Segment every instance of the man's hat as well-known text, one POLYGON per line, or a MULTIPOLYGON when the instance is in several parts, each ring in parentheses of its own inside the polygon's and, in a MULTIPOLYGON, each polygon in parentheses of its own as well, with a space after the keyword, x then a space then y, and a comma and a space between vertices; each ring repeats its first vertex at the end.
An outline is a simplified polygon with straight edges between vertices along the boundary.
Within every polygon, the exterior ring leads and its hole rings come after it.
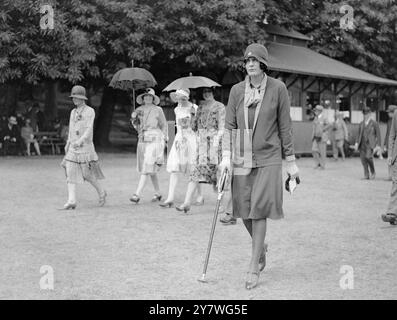
POLYGON ((138 104, 143 104, 143 100, 144 96, 149 95, 153 97, 153 102, 156 106, 157 105, 160 103, 160 99, 155 93, 154 89, 150 88, 147 88, 146 91, 138 96, 137 99, 138 104))
POLYGON ((395 110, 397 110, 397 106, 395 105, 389 105, 387 110, 385 110, 389 113, 394 113, 395 110))
POLYGON ((363 110, 363 114, 368 114, 372 112, 370 108, 368 107, 364 107, 363 110))
POLYGON ((18 125, 17 120, 15 116, 10 116, 9 118, 9 122, 12 124, 17 125, 17 123, 18 125))
POLYGON ((260 62, 268 66, 268 52, 265 46, 262 45, 258 43, 255 43, 251 44, 246 48, 244 56, 244 60, 246 60, 251 57, 255 58, 260 62))
POLYGON ((89 100, 88 99, 86 96, 86 90, 83 86, 77 85, 72 88, 70 98, 77 98, 85 100, 89 100))

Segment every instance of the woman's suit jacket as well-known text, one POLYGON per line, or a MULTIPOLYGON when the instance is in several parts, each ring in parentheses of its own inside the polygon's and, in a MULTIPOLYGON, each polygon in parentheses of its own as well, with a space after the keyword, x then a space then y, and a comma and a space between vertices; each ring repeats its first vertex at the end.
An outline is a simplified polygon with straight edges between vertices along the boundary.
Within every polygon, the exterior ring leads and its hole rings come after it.
POLYGON ((294 152, 292 132, 292 124, 290 114, 290 102, 287 88, 283 82, 274 78, 268 76, 265 92, 258 115, 255 121, 254 129, 251 132, 252 146, 248 143, 244 143, 244 138, 247 138, 244 111, 244 104, 245 88, 247 79, 233 86, 230 93, 228 104, 226 108, 225 131, 224 140, 222 144, 224 156, 233 150, 233 146, 238 152, 234 152, 234 163, 239 162, 241 163, 244 158, 244 152, 251 152, 252 156, 248 157, 253 161, 244 161, 243 167, 250 168, 261 167, 273 165, 281 165, 282 159, 282 149, 287 159, 294 158, 294 152))

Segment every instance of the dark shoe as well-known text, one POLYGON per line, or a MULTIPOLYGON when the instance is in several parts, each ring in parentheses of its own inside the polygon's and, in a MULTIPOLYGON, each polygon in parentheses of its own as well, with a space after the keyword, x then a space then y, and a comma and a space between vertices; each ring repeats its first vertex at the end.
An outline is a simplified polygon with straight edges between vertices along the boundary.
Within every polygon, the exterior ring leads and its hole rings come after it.
POLYGON ((162 197, 163 196, 159 194, 155 194, 152 199, 151 202, 156 202, 161 201, 162 197))
POLYGON ((130 199, 130 201, 136 203, 137 205, 140 200, 140 197, 138 195, 134 194, 130 199))
POLYGON ((182 204, 183 205, 176 206, 176 210, 179 211, 183 211, 185 214, 189 212, 190 210, 190 206, 182 204))
POLYGON ((174 202, 162 202, 164 203, 160 203, 159 206, 165 208, 170 208, 174 206, 174 202))
POLYGON ((232 216, 232 214, 228 214, 227 212, 224 217, 220 218, 220 222, 226 225, 232 225, 236 224, 237 220, 237 219, 232 216))
POLYGON ((99 205, 100 207, 104 206, 106 202, 107 193, 105 190, 102 195, 99 198, 99 205))
POLYGON ((263 271, 266 265, 266 253, 268 250, 268 244, 264 244, 264 248, 261 256, 259 260, 259 270, 260 272, 263 271))
POLYGON ((367 177, 361 178, 361 180, 369 180, 369 177, 365 176, 367 177))
POLYGON ((388 222, 392 225, 397 225, 397 215, 393 213, 389 213, 385 214, 381 214, 383 215, 381 217, 384 222, 388 222))
POLYGON ((63 206, 64 207, 57 210, 72 210, 76 209, 76 205, 77 207, 76 203, 72 204, 73 203, 67 203, 63 206))
POLYGON ((247 272, 247 279, 245 285, 246 289, 249 290, 253 289, 254 288, 258 285, 259 279, 259 272, 247 272))

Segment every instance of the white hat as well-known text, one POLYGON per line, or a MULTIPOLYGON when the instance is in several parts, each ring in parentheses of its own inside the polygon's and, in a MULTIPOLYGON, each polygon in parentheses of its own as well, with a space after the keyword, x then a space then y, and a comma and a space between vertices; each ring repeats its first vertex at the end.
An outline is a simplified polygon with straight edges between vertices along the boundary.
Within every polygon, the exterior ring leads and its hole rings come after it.
POLYGON ((156 106, 157 105, 160 103, 160 99, 155 93, 154 89, 150 88, 149 87, 146 91, 138 96, 137 99, 136 98, 138 104, 143 104, 143 97, 147 95, 149 95, 153 97, 153 102, 156 106))
POLYGON ((172 92, 170 93, 170 97, 173 102, 178 102, 178 100, 182 97, 186 97, 188 100, 190 95, 190 90, 188 89, 179 89, 175 91, 177 92, 172 92))
POLYGON ((88 98, 86 96, 86 90, 83 86, 77 85, 72 88, 70 98, 76 98, 84 100, 88 100, 88 98))

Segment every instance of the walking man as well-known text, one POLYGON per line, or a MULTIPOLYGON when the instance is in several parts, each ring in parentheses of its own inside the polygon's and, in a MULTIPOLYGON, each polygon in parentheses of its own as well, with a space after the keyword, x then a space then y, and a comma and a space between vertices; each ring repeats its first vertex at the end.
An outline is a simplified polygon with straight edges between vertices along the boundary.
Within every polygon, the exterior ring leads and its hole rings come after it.
POLYGON ((314 169, 318 169, 325 170, 326 149, 326 145, 328 140, 328 131, 331 125, 327 119, 323 114, 323 106, 317 104, 314 110, 315 117, 313 121, 312 148, 312 152, 315 163, 314 169))
POLYGON ((373 158, 373 154, 379 150, 380 150, 381 140, 380 130, 378 123, 371 118, 371 109, 368 107, 364 107, 363 112, 364 116, 364 120, 360 123, 358 137, 355 145, 355 149, 360 151, 360 156, 361 160, 364 170, 364 176, 363 180, 375 179, 375 170, 373 158))

